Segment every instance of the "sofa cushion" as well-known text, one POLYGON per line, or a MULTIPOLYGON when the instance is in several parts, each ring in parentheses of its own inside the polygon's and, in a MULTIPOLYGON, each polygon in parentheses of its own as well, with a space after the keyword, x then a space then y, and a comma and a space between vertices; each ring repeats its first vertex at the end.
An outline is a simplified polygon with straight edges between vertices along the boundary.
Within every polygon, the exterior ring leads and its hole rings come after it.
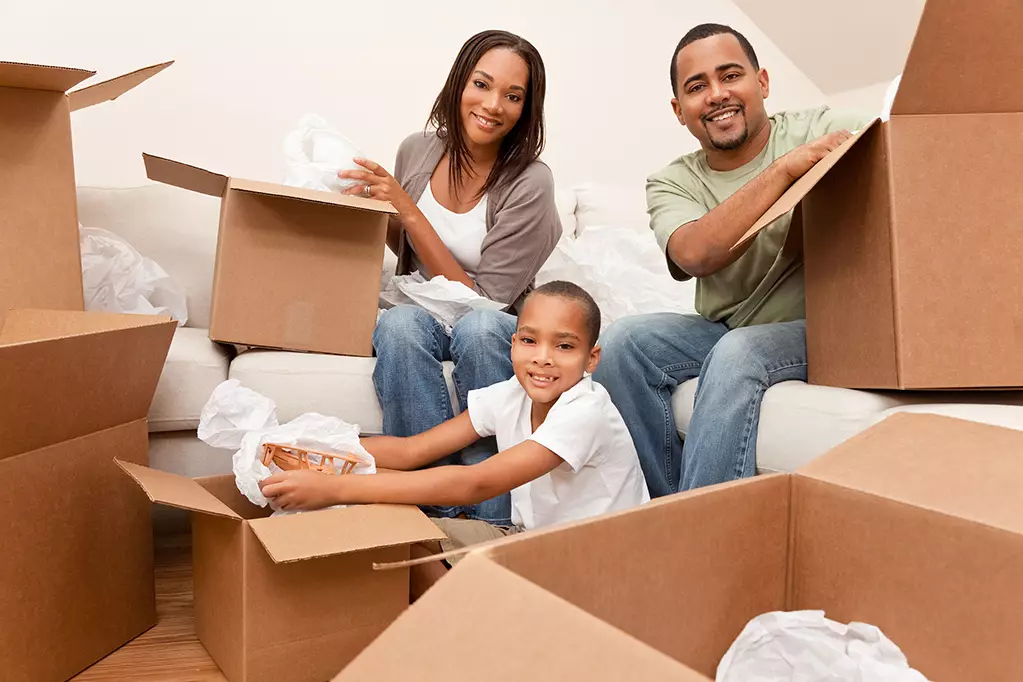
POLYGON ((562 224, 563 232, 563 236, 574 237, 577 230, 577 225, 575 213, 577 206, 577 197, 573 191, 556 189, 555 196, 556 207, 562 224))
POLYGON ((150 432, 193 430, 197 428, 201 411, 213 390, 217 385, 228 378, 229 353, 226 348, 209 340, 207 329, 179 327, 175 332, 161 376, 148 415, 150 432))
POLYGON ((649 224, 646 208, 645 190, 642 183, 634 185, 614 185, 595 183, 583 183, 573 187, 577 202, 575 213, 577 224, 576 233, 580 235, 587 229, 594 226, 603 226, 627 228, 641 232, 649 232, 649 224))
POLYGON ((123 238, 142 254, 158 263, 187 294, 188 327, 208 329, 213 270, 218 232, 220 199, 160 184, 120 189, 85 187, 78 187, 79 220, 83 226, 106 229, 123 238))
MULTIPOLYGON (((376 360, 369 358, 263 350, 249 350, 240 354, 231 364, 229 376, 243 385, 276 401, 278 421, 284 423, 306 412, 316 412, 337 417, 357 425, 364 434, 382 434, 382 415, 373 384, 372 375, 376 360)), ((450 396, 455 396, 451 377, 452 363, 445 362, 444 370, 450 396)), ((456 400, 452 398, 453 410, 458 411, 456 400)))

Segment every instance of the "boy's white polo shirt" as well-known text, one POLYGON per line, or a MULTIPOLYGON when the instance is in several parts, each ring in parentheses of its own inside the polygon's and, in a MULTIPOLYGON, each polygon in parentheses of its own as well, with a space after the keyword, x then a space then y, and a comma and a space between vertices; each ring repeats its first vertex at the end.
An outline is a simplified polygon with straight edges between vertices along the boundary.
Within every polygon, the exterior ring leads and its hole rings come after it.
POLYGON ((564 461, 553 471, 512 491, 512 523, 527 530, 562 522, 577 520, 642 504, 650 499, 634 445, 623 419, 603 387, 587 376, 560 396, 536 432, 532 432, 530 398, 515 377, 504 382, 468 392, 468 416, 480 437, 496 436, 499 451, 503 451, 530 439, 554 452, 564 461))

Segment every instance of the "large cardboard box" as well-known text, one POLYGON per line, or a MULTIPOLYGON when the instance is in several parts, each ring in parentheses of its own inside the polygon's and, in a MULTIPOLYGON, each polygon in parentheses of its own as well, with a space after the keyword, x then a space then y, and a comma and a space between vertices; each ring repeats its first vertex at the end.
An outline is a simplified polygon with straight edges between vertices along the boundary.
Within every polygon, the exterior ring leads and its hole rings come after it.
POLYGON ((328 679, 389 625, 409 604, 409 569, 388 572, 373 571, 374 563, 408 560, 410 544, 445 537, 434 524, 416 507, 369 505, 269 517, 270 510, 254 506, 237 490, 233 476, 218 476, 195 480, 124 462, 120 465, 155 502, 192 511, 195 622, 198 637, 230 682, 318 682, 328 679))
POLYGON ((853 388, 906 389, 1023 387, 1023 304, 1017 291, 1023 266, 1023 196, 1018 178, 1023 164, 1023 92, 1016 78, 1003 78, 998 65, 1023 59, 1023 5, 1017 0, 992 0, 976 6, 954 0, 927 0, 888 122, 874 122, 795 183, 751 230, 744 240, 803 200, 808 370, 810 383, 853 388))
POLYGON ((68 679, 156 623, 151 523, 149 502, 115 465, 114 457, 141 464, 148 462, 148 434, 146 417, 176 325, 168 318, 77 312, 10 310, 0 330, 0 471, 7 490, 0 498, 0 539, 4 551, 0 563, 0 658, 3 680, 33 682, 68 679))
POLYGON ((80 310, 84 308, 82 285, 77 210, 70 113, 118 97, 169 66, 171 62, 153 66, 75 91, 66 91, 96 73, 88 70, 5 62, 0 62, 0 229, 0 323, 9 308, 31 308, 80 310))
POLYGON ((635 509, 557 529, 511 537, 473 551, 335 678, 340 681, 409 682, 413 680, 712 680, 718 662, 750 619, 777 610, 822 609, 837 622, 861 621, 876 625, 904 651, 911 665, 932 680, 1004 682, 1019 680, 1023 656, 1018 640, 1023 627, 1023 527, 1023 433, 936 415, 893 415, 791 475, 768 475, 664 498, 635 509))
POLYGON ((397 212, 388 202, 228 177, 171 160, 143 154, 149 179, 222 199, 211 307, 209 336, 212 340, 241 345, 370 357, 372 353, 372 335, 377 317, 382 265, 388 218, 397 212))

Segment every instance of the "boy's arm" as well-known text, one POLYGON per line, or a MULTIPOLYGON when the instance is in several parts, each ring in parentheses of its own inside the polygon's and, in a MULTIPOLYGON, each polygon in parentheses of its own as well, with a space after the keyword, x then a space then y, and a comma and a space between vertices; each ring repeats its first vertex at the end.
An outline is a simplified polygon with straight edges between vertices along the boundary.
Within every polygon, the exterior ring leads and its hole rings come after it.
POLYGON ((261 484, 263 494, 273 499, 279 508, 290 510, 315 509, 336 504, 380 503, 419 505, 454 506, 478 503, 510 491, 555 469, 563 460, 547 448, 530 439, 516 446, 501 452, 476 465, 438 467, 417 471, 399 472, 382 475, 359 475, 331 476, 309 471, 294 471, 272 476, 261 484))
POLYGON ((431 429, 415 436, 405 438, 384 436, 365 437, 360 442, 374 458, 378 467, 402 471, 417 469, 463 449, 480 438, 471 422, 467 410, 454 418, 446 421, 431 429))

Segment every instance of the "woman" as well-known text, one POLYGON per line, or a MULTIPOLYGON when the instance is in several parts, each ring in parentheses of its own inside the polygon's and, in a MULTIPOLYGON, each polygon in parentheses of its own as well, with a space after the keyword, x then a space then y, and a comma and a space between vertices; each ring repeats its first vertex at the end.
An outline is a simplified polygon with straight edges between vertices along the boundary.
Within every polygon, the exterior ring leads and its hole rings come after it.
MULTIPOLYGON (((366 171, 342 171, 340 177, 365 183, 347 191, 390 202, 399 213, 388 228, 388 245, 398 256, 398 275, 417 270, 427 277, 443 276, 474 289, 478 294, 506 305, 510 312, 476 311, 462 318, 449 333, 422 308, 400 305, 383 313, 373 334, 377 361, 373 380, 383 412, 384 434, 405 437, 419 434, 453 417, 441 363, 449 359, 455 363, 454 381, 461 410, 465 410, 468 391, 511 379, 510 341, 516 325, 514 313, 561 236, 562 228, 556 208, 552 173, 538 158, 544 146, 545 70, 540 54, 528 41, 505 31, 485 31, 470 38, 462 47, 435 102, 429 121, 437 131, 412 134, 399 147, 393 176, 373 161, 356 160, 366 171)), ((505 495, 472 508, 435 508, 427 511, 442 516, 463 515, 501 525, 510 524, 510 497, 505 495)), ((437 463, 473 464, 497 452, 492 438, 481 441, 477 449, 437 463)))

